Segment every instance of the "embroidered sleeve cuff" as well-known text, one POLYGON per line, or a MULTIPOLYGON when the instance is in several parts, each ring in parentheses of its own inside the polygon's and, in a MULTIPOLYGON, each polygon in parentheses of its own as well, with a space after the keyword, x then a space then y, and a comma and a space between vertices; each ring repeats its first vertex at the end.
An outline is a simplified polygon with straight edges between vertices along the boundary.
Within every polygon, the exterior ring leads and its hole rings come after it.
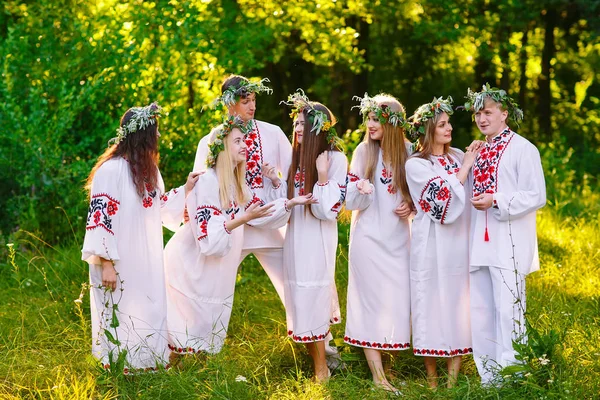
POLYGON ((280 181, 278 185, 272 185, 273 189, 279 189, 281 186, 282 184, 280 179, 280 181))
POLYGON ((320 186, 324 186, 328 185, 329 181, 329 180, 324 183, 318 182, 317 181, 317 185, 320 186))
POLYGON ((287 198, 284 202, 284 208, 286 212, 291 212, 291 210, 292 209, 288 208, 288 201, 287 198))
POLYGON ((228 230, 226 226, 226 222, 224 221, 223 223, 224 229, 227 234, 231 234, 231 231, 228 230))
POLYGON ((497 202, 496 197, 494 194, 492 207, 495 209, 499 209, 498 203, 497 202))

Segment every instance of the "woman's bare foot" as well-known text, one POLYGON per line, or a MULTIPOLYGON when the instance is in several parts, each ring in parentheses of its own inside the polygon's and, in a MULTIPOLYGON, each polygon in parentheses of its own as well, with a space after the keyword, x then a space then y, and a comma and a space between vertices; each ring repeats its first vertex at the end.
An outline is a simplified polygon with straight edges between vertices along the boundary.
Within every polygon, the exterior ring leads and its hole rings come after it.
POLYGON ((391 393, 395 395, 400 395, 401 393, 398 389, 393 386, 386 380, 381 380, 383 381, 375 382, 375 387, 391 393))
POLYGON ((329 369, 330 368, 324 367, 315 372, 314 378, 313 378, 315 383, 326 383, 329 379, 331 377, 331 373, 329 369))

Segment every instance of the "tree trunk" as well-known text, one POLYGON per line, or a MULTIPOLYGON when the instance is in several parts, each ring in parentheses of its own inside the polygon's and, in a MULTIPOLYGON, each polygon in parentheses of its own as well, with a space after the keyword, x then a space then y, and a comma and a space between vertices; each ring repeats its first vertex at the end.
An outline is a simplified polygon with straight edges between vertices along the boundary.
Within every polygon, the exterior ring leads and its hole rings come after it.
POLYGON ((527 50, 529 31, 529 27, 526 27, 524 32, 521 45, 519 65, 520 74, 519 81, 519 104, 524 113, 526 109, 526 104, 527 78, 526 74, 527 60, 527 50))
POLYGON ((555 44, 554 31, 557 21, 556 9, 546 9, 542 19, 545 27, 544 46, 542 53, 541 68, 541 73, 538 79, 539 97, 539 123, 541 135, 551 136, 551 90, 550 86, 551 82, 551 61, 555 56, 556 51, 555 44))

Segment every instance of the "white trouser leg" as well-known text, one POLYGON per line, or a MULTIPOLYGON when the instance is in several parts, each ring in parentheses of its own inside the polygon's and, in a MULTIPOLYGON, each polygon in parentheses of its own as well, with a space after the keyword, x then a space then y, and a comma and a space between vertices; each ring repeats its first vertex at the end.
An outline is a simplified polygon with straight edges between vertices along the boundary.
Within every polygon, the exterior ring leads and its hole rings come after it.
POLYGON ((271 281, 283 305, 285 306, 283 282, 283 248, 261 248, 259 249, 246 249, 241 252, 240 264, 248 254, 254 254, 271 281))
POLYGON ((489 382, 493 379, 493 368, 495 367, 496 347, 497 340, 496 335, 497 330, 496 325, 494 299, 494 295, 490 268, 486 267, 483 267, 470 273, 471 326, 472 332, 473 356, 483 385, 489 382))

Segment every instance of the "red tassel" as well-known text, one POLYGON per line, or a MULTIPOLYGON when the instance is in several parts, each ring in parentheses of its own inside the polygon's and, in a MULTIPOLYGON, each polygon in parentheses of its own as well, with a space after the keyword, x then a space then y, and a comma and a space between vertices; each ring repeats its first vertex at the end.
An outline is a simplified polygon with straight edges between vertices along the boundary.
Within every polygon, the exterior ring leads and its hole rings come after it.
POLYGON ((485 230, 484 240, 487 242, 489 242, 489 236, 487 226, 485 230))

